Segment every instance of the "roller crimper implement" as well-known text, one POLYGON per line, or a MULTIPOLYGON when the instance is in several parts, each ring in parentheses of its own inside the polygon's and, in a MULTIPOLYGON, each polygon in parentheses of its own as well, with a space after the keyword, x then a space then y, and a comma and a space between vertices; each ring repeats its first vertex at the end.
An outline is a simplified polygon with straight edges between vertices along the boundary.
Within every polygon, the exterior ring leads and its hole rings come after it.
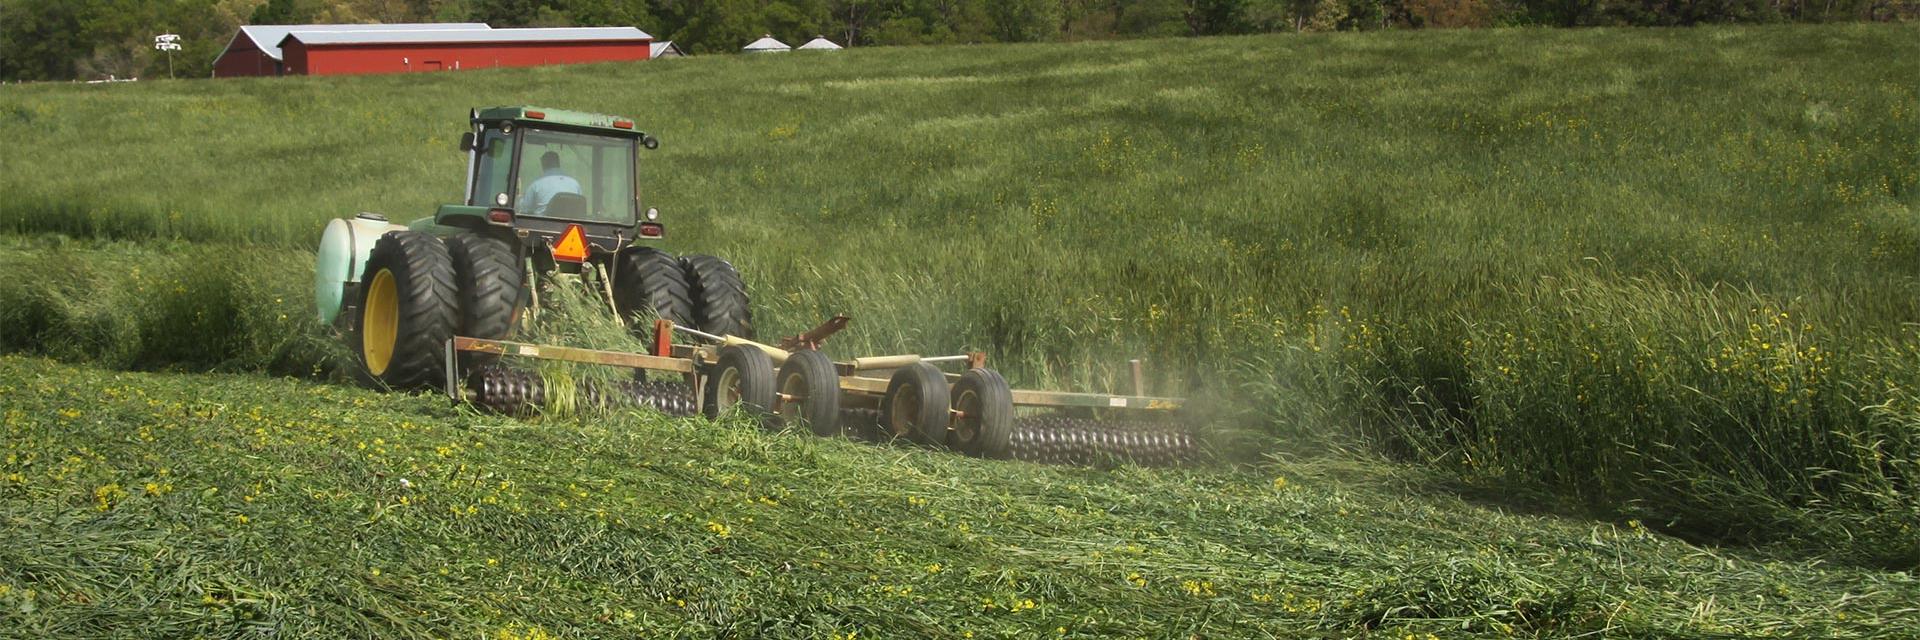
POLYGON ((657 320, 655 354, 627 353, 455 336, 445 347, 448 396, 500 414, 526 414, 561 403, 602 409, 649 408, 671 415, 719 415, 736 409, 759 417, 767 426, 803 428, 821 436, 844 436, 873 441, 905 440, 980 457, 1069 464, 1126 461, 1146 465, 1175 465, 1195 458, 1198 447, 1190 432, 1170 420, 1184 403, 1180 398, 1011 389, 980 353, 944 356, 892 355, 833 361, 818 349, 827 337, 845 327, 847 318, 837 317, 811 332, 782 341, 783 348, 729 335, 718 335, 657 320), (468 374, 464 387, 457 378, 464 355, 563 361, 634 369, 634 380, 554 385, 537 374, 498 363, 468 374), (648 380, 647 371, 680 375, 679 381, 648 380), (676 344, 665 338, 676 334, 698 339, 696 344, 676 344), (1094 413, 1134 415, 1140 419, 1095 419, 1094 413), (960 366, 958 374, 941 370, 941 365, 960 366))

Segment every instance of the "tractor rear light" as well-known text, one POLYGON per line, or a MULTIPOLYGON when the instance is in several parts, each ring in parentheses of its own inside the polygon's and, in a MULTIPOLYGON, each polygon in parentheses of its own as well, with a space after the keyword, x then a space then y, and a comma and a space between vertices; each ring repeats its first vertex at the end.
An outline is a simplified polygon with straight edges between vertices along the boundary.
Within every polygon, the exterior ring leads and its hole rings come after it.
POLYGON ((630 130, 634 128, 634 122, 627 120, 615 120, 613 124, 615 128, 630 130))
POLYGON ((532 119, 537 119, 541 120, 545 119, 546 115, 543 111, 525 111, 525 117, 532 119))
POLYGON ((493 223, 500 224, 510 224, 513 219, 513 215, 511 211, 506 209, 491 209, 488 214, 488 220, 493 223))
POLYGON ((646 238, 660 238, 664 237, 664 225, 656 222, 646 222, 639 225, 639 236, 646 238))
POLYGON ((590 248, 586 240, 583 228, 577 225, 570 225, 560 238, 551 248, 552 257, 557 261, 577 263, 585 263, 590 253, 590 248))

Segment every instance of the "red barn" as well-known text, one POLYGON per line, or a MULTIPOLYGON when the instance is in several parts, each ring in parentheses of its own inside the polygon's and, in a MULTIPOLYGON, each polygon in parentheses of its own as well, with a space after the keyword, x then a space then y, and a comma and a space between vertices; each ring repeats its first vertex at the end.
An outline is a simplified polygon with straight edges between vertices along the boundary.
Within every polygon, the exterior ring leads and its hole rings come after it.
POLYGON ((286 74, 324 75, 392 73, 616 61, 642 61, 650 58, 651 36, 633 27, 598 27, 594 28, 525 28, 521 29, 292 31, 278 44, 283 52, 286 74))
POLYGON ((292 31, 428 30, 487 30, 489 26, 482 23, 429 23, 425 24, 331 24, 309 25, 243 25, 214 63, 214 77, 274 76, 286 73, 280 42, 292 31))
POLYGON ((391 73, 592 62, 649 60, 653 37, 638 29, 625 27, 493 29, 480 23, 437 24, 345 25, 251 25, 242 28, 215 63, 215 77, 391 73))

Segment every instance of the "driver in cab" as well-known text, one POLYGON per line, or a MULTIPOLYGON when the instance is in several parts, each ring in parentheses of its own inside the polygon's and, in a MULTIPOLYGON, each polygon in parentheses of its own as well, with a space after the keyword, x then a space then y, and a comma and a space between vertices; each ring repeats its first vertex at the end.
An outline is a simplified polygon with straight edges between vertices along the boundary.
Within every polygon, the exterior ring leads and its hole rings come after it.
POLYGON ((581 194, 581 185, 576 179, 563 173, 560 168, 560 157, 556 151, 547 151, 541 156, 542 176, 530 185, 525 195, 525 201, 530 207, 531 215, 545 215, 549 205, 557 194, 581 194))

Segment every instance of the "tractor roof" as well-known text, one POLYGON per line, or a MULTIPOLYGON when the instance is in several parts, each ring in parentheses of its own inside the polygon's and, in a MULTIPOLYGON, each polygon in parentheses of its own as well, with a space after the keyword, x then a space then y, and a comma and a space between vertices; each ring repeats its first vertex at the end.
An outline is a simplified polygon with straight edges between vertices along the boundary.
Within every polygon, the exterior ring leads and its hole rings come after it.
POLYGON ((643 133, 636 129, 631 118, 533 106, 504 106, 477 109, 473 120, 488 122, 510 121, 533 124, 548 124, 593 129, 595 133, 623 137, 640 137, 643 133))

